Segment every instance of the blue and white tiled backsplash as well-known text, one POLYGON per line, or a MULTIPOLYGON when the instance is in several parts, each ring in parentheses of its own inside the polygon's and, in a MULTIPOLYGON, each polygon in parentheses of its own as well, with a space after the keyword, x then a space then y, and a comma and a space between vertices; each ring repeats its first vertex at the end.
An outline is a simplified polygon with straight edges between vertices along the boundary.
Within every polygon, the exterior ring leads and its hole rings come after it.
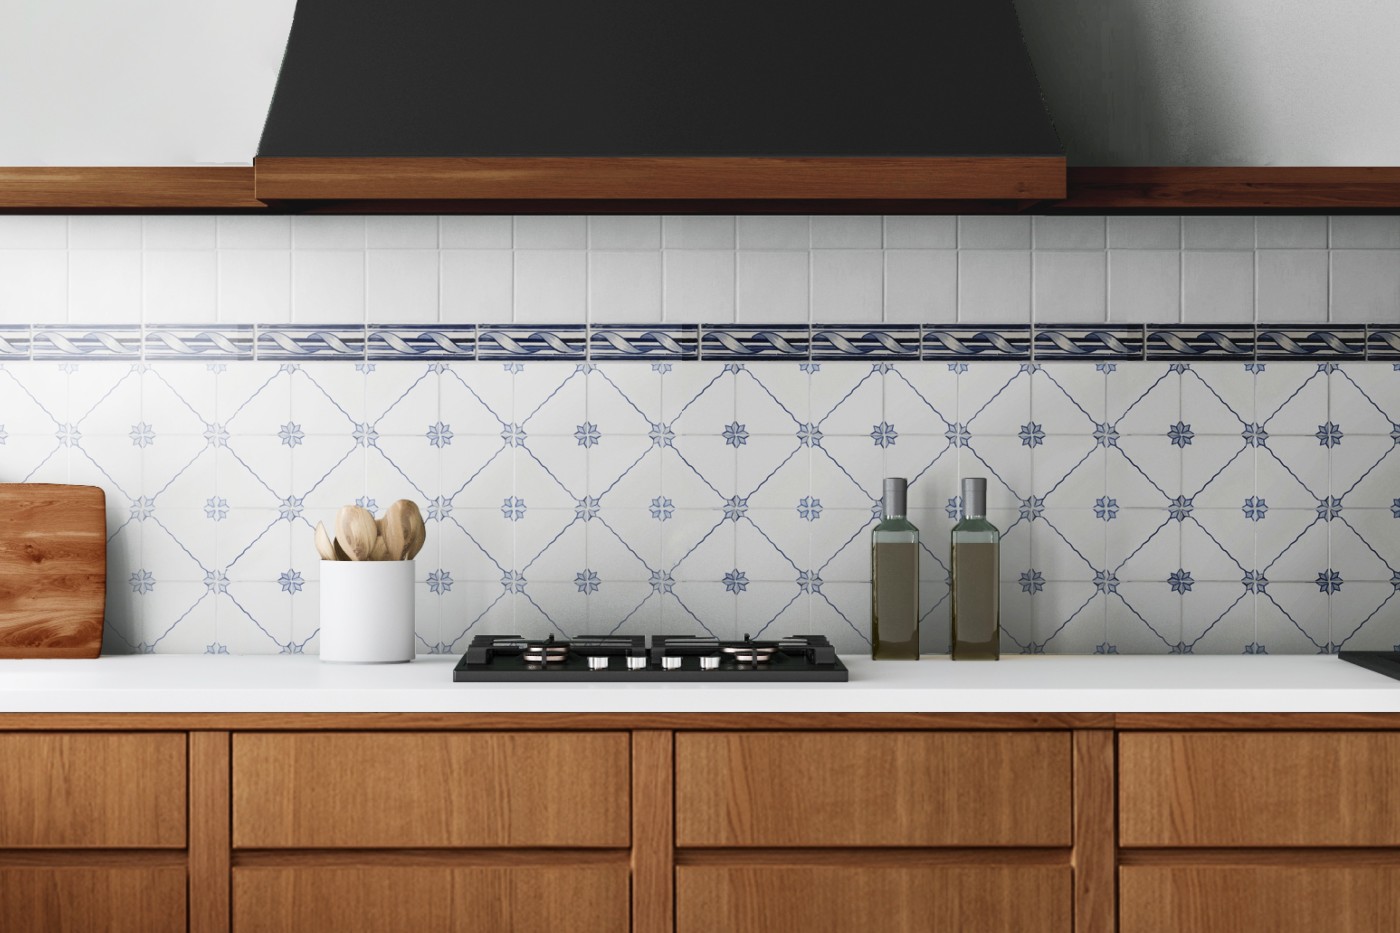
MULTIPOLYGON (((1306 653, 1396 645, 1400 631, 1400 218, 1070 218, 1068 226, 1035 218, 797 218, 762 218, 752 258, 784 254, 760 279, 735 286, 749 218, 404 218, 34 218, 0 218, 0 480, 93 483, 107 490, 110 540, 108 652, 315 652, 318 570, 310 529, 348 501, 377 509, 402 496, 421 503, 430 529, 419 563, 418 632, 422 652, 461 653, 470 633, 616 632, 825 633, 849 653, 866 649, 869 624, 869 540, 882 476, 909 476, 911 519, 922 529, 925 648, 946 647, 948 542, 960 476, 987 476, 991 520, 1004 530, 1002 601, 1006 651, 1066 653, 1306 653), (680 324, 664 281, 626 324, 589 323, 599 285, 584 275, 580 314, 540 327, 519 312, 522 254, 574 250, 580 229, 586 271, 605 248, 670 270, 672 252, 721 253, 716 324, 680 324), (349 320, 302 315, 296 275, 258 297, 255 279, 237 285, 242 251, 280 255, 361 270, 349 320), (375 236, 384 252, 433 253, 435 314, 373 325, 375 236), (1164 316, 1115 314, 1113 275, 1169 252, 1177 290, 1164 316), (1228 317, 1194 313, 1192 268, 1214 268, 1213 287, 1226 291, 1237 254, 1248 255, 1252 311, 1228 317), (453 285, 449 266, 505 251, 517 283, 504 314, 490 284, 453 285), (976 278, 990 255, 1027 269, 1023 315, 976 278), (914 317, 900 267, 930 261, 924 293, 952 286, 954 304, 942 317, 932 296, 914 317), (183 275, 198 313, 206 254, 214 313, 182 322, 162 304, 183 275), (853 285, 867 251, 878 258, 882 310, 872 317, 853 285), (1065 262, 1072 292, 1097 272, 1107 279, 1076 315, 1054 295, 1065 262), (138 294, 104 315, 103 276, 119 291, 133 251, 138 294), (1308 289, 1315 252, 1322 255, 1322 306, 1265 298, 1308 289), (801 315, 784 311, 799 283, 786 280, 787 252, 801 257, 801 315), (764 295, 774 320, 744 313, 746 288, 764 295), (833 290, 854 309, 845 323, 823 303, 833 290), (1031 307, 1077 323, 1032 325, 1031 307), (251 299, 274 323, 245 325, 251 299), (62 258, 61 297, 43 270, 62 258), (835 256, 850 276, 817 272, 835 256)), ((326 300, 322 282, 305 306, 326 300)))

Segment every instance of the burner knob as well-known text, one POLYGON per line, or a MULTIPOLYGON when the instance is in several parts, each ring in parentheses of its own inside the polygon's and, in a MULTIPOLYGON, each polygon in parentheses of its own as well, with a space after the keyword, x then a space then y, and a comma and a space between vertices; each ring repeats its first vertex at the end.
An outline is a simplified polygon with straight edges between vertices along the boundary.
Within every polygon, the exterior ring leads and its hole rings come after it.
POLYGON ((648 665, 648 659, 643 655, 629 655, 626 660, 628 670, 635 671, 645 670, 648 665))
POLYGON ((606 670, 609 666, 609 658, 605 655, 589 655, 587 661, 589 670, 606 670))
POLYGON ((662 657, 662 666, 664 670, 671 671, 679 670, 682 665, 682 657, 678 656, 668 656, 662 657))
POLYGON ((720 658, 716 655, 701 656, 699 660, 700 669, 704 671, 710 671, 717 670, 720 665, 720 658))

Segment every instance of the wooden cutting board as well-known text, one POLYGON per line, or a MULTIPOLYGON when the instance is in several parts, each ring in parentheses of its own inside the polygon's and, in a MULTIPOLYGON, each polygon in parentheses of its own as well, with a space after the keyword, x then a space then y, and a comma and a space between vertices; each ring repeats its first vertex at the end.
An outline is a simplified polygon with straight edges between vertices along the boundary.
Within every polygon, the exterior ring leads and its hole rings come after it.
POLYGON ((104 491, 96 486, 45 484, 0 484, 0 658, 98 658, 102 641, 106 588, 106 524, 104 491))

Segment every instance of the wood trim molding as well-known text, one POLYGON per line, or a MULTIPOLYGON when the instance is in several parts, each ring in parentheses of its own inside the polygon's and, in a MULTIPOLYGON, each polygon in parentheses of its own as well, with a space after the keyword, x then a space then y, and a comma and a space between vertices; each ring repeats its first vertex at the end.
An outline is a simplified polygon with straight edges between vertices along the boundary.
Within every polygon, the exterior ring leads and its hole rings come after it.
POLYGON ((1065 160, 1061 157, 921 158, 589 158, 267 158, 255 159, 256 196, 263 200, 300 199, 613 199, 789 199, 980 198, 997 199, 1062 198, 1065 194, 1065 160))
POLYGON ((671 933, 675 928, 674 905, 674 793, 673 733, 663 730, 634 731, 631 737, 632 772, 631 777, 632 831, 631 867, 632 875, 632 930, 636 933, 671 933))
POLYGON ((1116 837, 1116 785, 1115 736, 1111 730, 1076 730, 1073 735, 1073 787, 1074 843, 1071 857, 1074 868, 1074 933, 1111 933, 1116 929, 1117 906, 1116 837))
POLYGON ((248 166, 216 166, 208 167, 0 167, 0 211, 165 210, 189 211, 267 209, 254 197, 253 168, 248 166))
POLYGON ((188 856, 189 860, 189 890, 188 894, 189 926, 190 933, 228 933, 230 926, 231 776, 230 734, 225 731, 189 733, 188 758, 189 780, 188 856))
POLYGON ((1077 167, 1068 169, 1068 197, 1045 207, 1058 211, 1300 210, 1392 210, 1400 206, 1400 167, 1077 167))

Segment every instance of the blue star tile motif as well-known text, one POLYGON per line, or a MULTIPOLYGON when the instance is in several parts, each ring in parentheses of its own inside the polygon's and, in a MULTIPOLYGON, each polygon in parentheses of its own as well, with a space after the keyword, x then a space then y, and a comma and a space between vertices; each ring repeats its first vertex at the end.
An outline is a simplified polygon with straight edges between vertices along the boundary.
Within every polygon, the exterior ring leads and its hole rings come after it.
POLYGON ((140 422, 132 427, 129 434, 133 445, 140 448, 145 448, 151 446, 154 442, 155 438, 155 434, 152 426, 144 422, 140 422))
POLYGON ((1169 575, 1168 582, 1173 592, 1183 594, 1191 591, 1194 585, 1194 581, 1191 572, 1184 569, 1179 569, 1169 575))
POLYGON ((599 497, 584 496, 578 500, 575 505, 575 518, 586 522, 590 521, 598 515, 600 510, 599 497))
POLYGON ((450 571, 442 569, 429 571, 426 582, 431 593, 438 595, 442 595, 450 592, 454 582, 450 571))
POLYGON ((511 496, 504 499, 500 510, 503 516, 511 521, 519 521, 524 518, 527 510, 525 502, 523 498, 511 496))
POLYGON ((575 585, 578 592, 586 595, 594 593, 600 589, 601 583, 600 578, 598 573, 589 569, 584 569, 576 574, 574 580, 575 585))
POLYGON ((1181 522, 1190 517, 1194 509, 1193 498, 1185 496, 1178 496, 1171 499, 1168 506, 1169 517, 1176 521, 1181 522))
POLYGON ((305 435, 300 425, 293 422, 289 422, 280 426, 278 436, 282 444, 290 448, 294 448, 300 445, 304 442, 305 435))
MULTIPOLYGON (((1044 509, 1044 498, 1032 495, 1021 500, 1019 504, 1019 518, 1030 521, 1034 521, 1042 516, 1044 509)), ((950 517, 959 517, 961 510, 959 506, 959 516, 950 515, 950 517)))
POLYGON ((210 497, 206 502, 204 506, 204 512, 206 517, 216 522, 224 519, 228 516, 229 508, 227 499, 222 497, 210 497))
POLYGON ((1094 439, 1098 445, 1105 448, 1118 446, 1120 437, 1119 433, 1114 425, 1107 423, 1095 423, 1093 434, 1094 439))
POLYGON ((1252 642, 1245 646, 1243 653, 1249 655, 1265 655, 1268 653, 1266 647, 1262 644, 1256 642, 1252 642))
POLYGON ((1096 370, 1101 373, 1107 374, 1111 374, 1117 371, 1117 364, 1101 362, 1095 365, 1096 370))
POLYGON ((877 447, 885 448, 894 446, 899 434, 891 423, 882 422, 873 426, 870 436, 877 447))
POLYGON ((505 442, 507 446, 520 447, 524 446, 527 436, 526 432, 521 425, 512 423, 506 425, 500 433, 501 439, 505 442))
POLYGON ((723 581, 726 591, 736 594, 745 592, 749 586, 749 581, 745 572, 737 568, 724 574, 723 581))
POLYGON ((1392 515, 1395 518, 1400 519, 1400 498, 1394 498, 1391 507, 1392 515))
POLYGON ((732 422, 724 427, 722 434, 727 445, 737 448, 743 446, 747 443, 749 435, 745 425, 737 422, 732 422))
POLYGON ((1169 427, 1167 435, 1173 445, 1180 448, 1183 448, 1190 445, 1194 437, 1194 433, 1191 429, 1190 425, 1182 422, 1179 422, 1169 427))
POLYGON ((143 522, 147 519, 152 517, 154 513, 154 497, 137 497, 133 499, 129 508, 129 515, 131 519, 139 522, 143 522))
POLYGON ((797 508, 800 517, 805 520, 810 522, 815 521, 820 518, 823 508, 819 499, 814 497, 802 497, 799 501, 797 508))
POLYGON ((1253 593, 1262 594, 1267 593, 1267 589, 1269 582, 1263 571, 1246 571, 1241 581, 1241 583, 1247 593, 1253 593))
POLYGON ((431 445, 436 448, 442 448, 451 444, 454 436, 449 424, 439 421, 427 427, 425 435, 431 445))
POLYGON ((131 574, 129 578, 129 583, 134 593, 139 594, 145 594, 153 591, 155 587, 155 582, 153 574, 149 571, 142 569, 138 569, 131 574))
POLYGON ((1329 522, 1337 518, 1341 515, 1343 508, 1340 497, 1322 497, 1318 502, 1316 509, 1317 516, 1324 521, 1329 522))
POLYGON ((1269 434, 1262 424, 1254 423, 1247 423, 1244 428, 1241 435, 1247 446, 1252 447, 1264 446, 1268 440, 1269 434))
POLYGON ((300 517, 304 508, 304 497, 289 496, 282 499, 278 505, 278 515, 279 519, 291 522, 300 517))
POLYGON ((293 568, 283 572, 279 575, 278 582, 282 591, 291 594, 300 593, 304 586, 304 579, 302 574, 293 568))
POLYGON ((1247 497, 1242 507, 1243 514, 1251 521, 1257 522, 1264 519, 1269 508, 1263 497, 1247 497))
POLYGON ((1032 594, 1038 593, 1044 591, 1045 581, 1042 571, 1031 569, 1019 574, 1019 582, 1022 592, 1032 594))
POLYGON ((1321 593, 1328 594, 1339 592, 1342 588, 1344 581, 1339 571, 1329 569, 1318 573, 1315 581, 1321 593))
POLYGON ((654 447, 674 447, 675 430, 669 425, 662 423, 651 423, 648 435, 654 447))
POLYGON ((230 436, 228 429, 223 425, 218 423, 210 422, 205 425, 203 434, 206 444, 212 447, 226 447, 230 436))
POLYGON ((971 433, 965 424, 958 423, 954 423, 949 425, 945 432, 945 436, 949 442, 954 447, 966 447, 970 445, 971 433))
POLYGON ((1109 570, 1096 570, 1093 582, 1098 592, 1104 594, 1118 594, 1119 581, 1114 572, 1109 570))
POLYGON ((1028 447, 1033 448, 1039 446, 1044 442, 1045 434, 1040 423, 1031 422, 1020 427, 1019 435, 1022 445, 1028 447))
POLYGON ((649 582, 654 593, 659 594, 668 594, 673 592, 674 580, 670 572, 665 570, 655 570, 650 573, 649 582))
POLYGON ((1097 518, 1106 522, 1114 520, 1118 514, 1118 504, 1115 498, 1104 496, 1097 499, 1094 505, 1094 513, 1097 518))
POLYGON ((737 522, 741 518, 746 516, 748 509, 748 502, 747 497, 741 497, 736 495, 725 500, 723 504, 723 512, 725 520, 733 521, 737 522))
POLYGON ((1392 575, 1390 581, 1394 590, 1400 591, 1400 571, 1392 571, 1392 575))
POLYGON ((82 436, 81 432, 75 424, 60 424, 56 432, 56 438, 61 447, 72 447, 77 446, 82 436))
POLYGON ((526 581, 524 574, 519 571, 506 571, 501 578, 501 583, 507 593, 525 593, 526 581))
POLYGON ((373 512, 378 512, 377 501, 371 497, 362 496, 355 499, 355 504, 360 507, 373 512))
POLYGON ((809 447, 820 447, 823 437, 823 433, 816 423, 803 423, 798 426, 797 435, 800 446, 809 447))
POLYGON ((1094 652, 1096 655, 1119 654, 1118 648, 1110 643, 1104 642, 1095 646, 1094 652))
POLYGON ((663 375, 670 373, 672 370, 672 364, 664 362, 653 362, 651 365, 652 370, 657 373, 663 375))
POLYGON ((956 375, 960 375, 966 373, 968 370, 968 364, 964 362, 952 362, 947 364, 948 371, 956 375))
POLYGON ((442 496, 432 497, 428 502, 427 519, 434 521, 444 521, 450 516, 453 508, 450 498, 442 496))
POLYGON ((208 592, 217 594, 226 593, 230 582, 226 573, 220 570, 205 571, 203 582, 208 592))
POLYGON ((823 582, 821 577, 818 571, 813 570, 811 571, 800 571, 796 581, 801 592, 814 594, 820 593, 823 582))
POLYGON ((590 422, 585 422, 576 428, 574 435, 578 445, 585 448, 590 448, 598 444, 601 435, 596 425, 590 422))
POLYGON ((1315 434, 1321 446, 1329 448, 1337 447, 1341 444, 1344 434, 1339 425, 1329 421, 1319 426, 1315 434))
MULTIPOLYGON (((948 498, 945 508, 945 513, 947 517, 951 519, 960 520, 962 516, 962 500, 960 495, 948 498)), ((1023 509, 1025 503, 1023 499, 1023 509)))
POLYGON ((674 507, 673 500, 667 497, 659 496, 652 499, 649 506, 651 517, 659 521, 665 521, 671 518, 674 513, 674 507))

